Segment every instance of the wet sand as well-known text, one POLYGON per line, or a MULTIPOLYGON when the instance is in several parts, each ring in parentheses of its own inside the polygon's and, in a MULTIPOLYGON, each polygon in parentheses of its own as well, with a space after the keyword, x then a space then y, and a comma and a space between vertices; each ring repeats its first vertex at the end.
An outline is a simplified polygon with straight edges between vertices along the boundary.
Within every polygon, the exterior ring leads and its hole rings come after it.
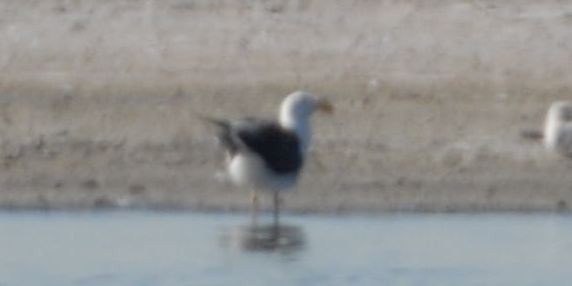
POLYGON ((0 207, 7 209, 85 209, 122 207, 216 211, 246 210, 249 204, 248 193, 218 180, 216 173, 222 169, 222 158, 209 131, 195 117, 199 112, 231 118, 249 115, 273 116, 282 97, 301 88, 330 98, 337 107, 333 117, 315 117, 315 142, 298 190, 284 196, 287 210, 297 212, 468 211, 566 211, 572 203, 572 161, 547 153, 538 142, 524 138, 521 132, 541 129, 547 108, 552 101, 572 98, 572 31, 572 5, 554 1, 361 1, 150 1, 69 2, 63 1, 0 1, 0 67, 0 207))

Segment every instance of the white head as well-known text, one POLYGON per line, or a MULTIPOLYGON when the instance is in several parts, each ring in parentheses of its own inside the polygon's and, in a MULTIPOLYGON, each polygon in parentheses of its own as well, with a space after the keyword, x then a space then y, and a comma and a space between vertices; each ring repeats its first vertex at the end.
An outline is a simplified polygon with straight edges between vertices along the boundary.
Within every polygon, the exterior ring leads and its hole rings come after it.
POLYGON ((282 127, 294 131, 300 137, 303 151, 308 149, 311 138, 310 116, 316 111, 322 111, 326 113, 331 113, 333 108, 330 102, 324 99, 318 99, 308 92, 302 91, 296 91, 296 92, 289 94, 283 101, 280 107, 279 122, 282 127))

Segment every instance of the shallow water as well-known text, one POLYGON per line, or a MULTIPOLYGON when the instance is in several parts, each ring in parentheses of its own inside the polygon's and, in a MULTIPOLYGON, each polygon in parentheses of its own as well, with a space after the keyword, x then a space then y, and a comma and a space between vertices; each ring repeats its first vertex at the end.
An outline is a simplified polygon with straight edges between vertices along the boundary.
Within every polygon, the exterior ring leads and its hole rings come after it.
POLYGON ((0 285, 364 285, 567 285, 572 279, 572 260, 572 217, 546 214, 521 215, 511 214, 463 215, 456 214, 422 215, 388 215, 363 217, 287 216, 282 220, 287 224, 280 236, 291 236, 286 247, 247 247, 248 233, 247 216, 185 213, 110 212, 105 213, 0 213, 0 285))

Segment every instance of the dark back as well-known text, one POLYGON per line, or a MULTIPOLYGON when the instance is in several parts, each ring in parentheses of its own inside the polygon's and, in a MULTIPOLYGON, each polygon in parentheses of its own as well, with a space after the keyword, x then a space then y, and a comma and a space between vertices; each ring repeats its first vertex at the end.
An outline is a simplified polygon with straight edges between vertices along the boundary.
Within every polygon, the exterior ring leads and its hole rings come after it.
POLYGON ((303 164, 303 160, 301 152, 299 140, 295 133, 284 129, 277 124, 269 122, 259 122, 252 128, 245 128, 238 130, 237 135, 247 147, 262 157, 267 167, 278 174, 286 174, 297 173, 301 168, 303 164))

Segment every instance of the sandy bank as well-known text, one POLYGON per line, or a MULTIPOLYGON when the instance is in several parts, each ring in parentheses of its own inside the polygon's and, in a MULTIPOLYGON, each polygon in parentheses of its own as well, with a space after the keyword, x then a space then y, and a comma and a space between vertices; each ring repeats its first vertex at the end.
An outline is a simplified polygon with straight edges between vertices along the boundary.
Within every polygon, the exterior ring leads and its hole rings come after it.
POLYGON ((216 180, 214 173, 220 169, 220 158, 206 129, 193 118, 199 112, 235 118, 249 113, 272 117, 283 95, 300 88, 330 97, 338 109, 334 118, 317 118, 315 145, 299 190, 285 197, 290 211, 394 211, 567 210, 572 202, 572 162, 547 154, 538 143, 522 139, 520 131, 540 128, 550 101, 571 98, 572 78, 572 5, 559 1, 352 1, 181 1, 30 1, 0 1, 0 206, 7 208, 84 208, 116 206, 244 210, 248 204, 248 194, 216 180))

